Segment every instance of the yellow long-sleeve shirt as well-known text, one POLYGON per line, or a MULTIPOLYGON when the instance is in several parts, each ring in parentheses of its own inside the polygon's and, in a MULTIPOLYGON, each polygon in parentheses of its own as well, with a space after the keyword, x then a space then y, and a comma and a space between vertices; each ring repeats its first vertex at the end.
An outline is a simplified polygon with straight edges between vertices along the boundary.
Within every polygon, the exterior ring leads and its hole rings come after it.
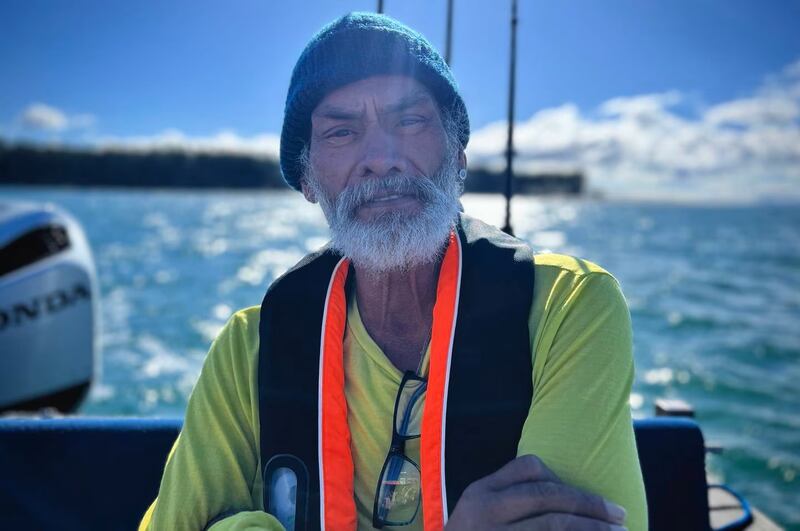
MULTIPOLYGON (((534 297, 529 319, 533 365, 533 402, 518 445, 518 455, 536 454, 566 483, 596 493, 627 509, 626 526, 633 531, 647 529, 646 503, 628 402, 633 376, 630 316, 616 279, 595 264, 560 254, 535 255, 534 297)), ((215 523, 210 530, 283 529, 276 519, 263 511, 257 382, 259 307, 251 307, 234 314, 214 342, 189 401, 184 426, 169 455, 157 499, 145 513, 140 530, 200 530, 221 513, 233 513, 215 523)), ((394 401, 402 376, 369 336, 360 319, 356 305, 350 303, 344 351, 348 415, 355 472, 354 485, 359 529, 371 529, 371 512, 377 478, 390 444, 394 401)), ((419 463, 419 440, 407 444, 407 455, 419 463)), ((421 513, 405 530, 422 530, 421 513)), ((422 368, 427 370, 427 353, 422 368)))

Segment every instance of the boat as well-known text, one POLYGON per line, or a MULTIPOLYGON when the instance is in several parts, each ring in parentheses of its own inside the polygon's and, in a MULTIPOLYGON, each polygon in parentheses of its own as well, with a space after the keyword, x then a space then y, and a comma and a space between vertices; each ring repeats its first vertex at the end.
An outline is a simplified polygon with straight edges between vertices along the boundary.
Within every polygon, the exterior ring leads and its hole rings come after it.
MULTIPOLYGON (((97 367, 97 288, 91 253, 82 229, 72 217, 53 206, 0 204, 0 344, 4 356, 0 356, 0 529, 85 530, 134 529, 157 494, 166 458, 182 426, 181 418, 93 417, 52 415, 75 410, 85 396, 97 367)), ((706 454, 721 450, 707 445, 690 406, 675 400, 656 402, 656 416, 632 421, 647 498, 650 529, 654 531, 733 531, 737 530, 772 531, 782 529, 728 486, 708 481, 706 454)), ((510 203, 514 188, 513 159, 513 128, 516 3, 512 3, 512 47, 505 196, 507 205, 504 231, 511 233, 510 203)), ((450 59, 452 2, 448 0, 447 63, 450 59)), ((378 2, 378 13, 383 11, 383 1, 378 2)))

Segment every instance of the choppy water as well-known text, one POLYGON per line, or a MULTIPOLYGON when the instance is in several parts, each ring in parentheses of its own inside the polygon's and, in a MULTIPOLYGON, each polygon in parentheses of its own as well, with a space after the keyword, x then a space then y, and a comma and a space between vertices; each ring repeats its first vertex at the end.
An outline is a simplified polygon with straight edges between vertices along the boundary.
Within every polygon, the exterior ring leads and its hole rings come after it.
MULTIPOLYGON (((800 208, 768 206, 709 207, 518 198, 513 211, 517 233, 539 249, 577 255, 601 264, 619 278, 632 312, 637 376, 631 401, 635 416, 651 415, 656 397, 680 397, 694 405, 708 441, 724 445, 725 454, 709 457, 712 472, 745 494, 754 504, 785 525, 800 528, 800 208)), ((266 285, 306 253, 326 241, 327 230, 322 216, 295 193, 80 190, 58 189, 0 188, 0 197, 55 202, 70 211, 83 223, 94 250, 102 294, 103 373, 81 413, 96 415, 181 415, 211 340, 233 310, 260 303, 266 285)), ((467 196, 464 201, 467 212, 499 225, 504 207, 500 197, 467 196)))

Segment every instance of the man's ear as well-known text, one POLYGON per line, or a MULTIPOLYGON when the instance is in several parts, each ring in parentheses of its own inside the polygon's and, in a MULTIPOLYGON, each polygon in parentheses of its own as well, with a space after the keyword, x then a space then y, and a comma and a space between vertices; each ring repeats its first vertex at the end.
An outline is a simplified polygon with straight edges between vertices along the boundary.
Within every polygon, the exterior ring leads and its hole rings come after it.
POLYGON ((317 203, 317 199, 314 192, 304 179, 300 182, 301 186, 301 190, 306 200, 311 203, 315 204, 317 203))
POLYGON ((464 150, 462 147, 459 152, 459 169, 466 169, 467 167, 467 158, 464 150))

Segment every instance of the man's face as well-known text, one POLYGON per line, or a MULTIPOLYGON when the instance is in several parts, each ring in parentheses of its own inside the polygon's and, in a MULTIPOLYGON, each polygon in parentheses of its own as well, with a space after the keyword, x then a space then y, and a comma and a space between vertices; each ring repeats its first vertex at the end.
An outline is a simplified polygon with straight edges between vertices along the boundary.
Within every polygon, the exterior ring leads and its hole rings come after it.
MULTIPOLYGON (((314 110, 311 117, 310 160, 323 187, 330 197, 336 197, 344 188, 368 180, 399 174, 420 177, 430 176, 441 165, 446 143, 445 134, 437 104, 426 88, 412 78, 404 76, 376 76, 349 84, 327 95, 314 110)), ((380 198, 359 208, 358 215, 364 220, 384 212, 394 210, 418 211, 420 205, 413 198, 401 197, 394 199, 380 198)))
POLYGON ((426 88, 414 79, 403 76, 375 76, 345 86, 327 95, 312 113, 312 128, 303 193, 311 201, 319 201, 331 227, 334 247, 367 269, 378 271, 403 269, 436 259, 458 213, 460 188, 456 179, 461 151, 448 140, 437 103, 426 88))

